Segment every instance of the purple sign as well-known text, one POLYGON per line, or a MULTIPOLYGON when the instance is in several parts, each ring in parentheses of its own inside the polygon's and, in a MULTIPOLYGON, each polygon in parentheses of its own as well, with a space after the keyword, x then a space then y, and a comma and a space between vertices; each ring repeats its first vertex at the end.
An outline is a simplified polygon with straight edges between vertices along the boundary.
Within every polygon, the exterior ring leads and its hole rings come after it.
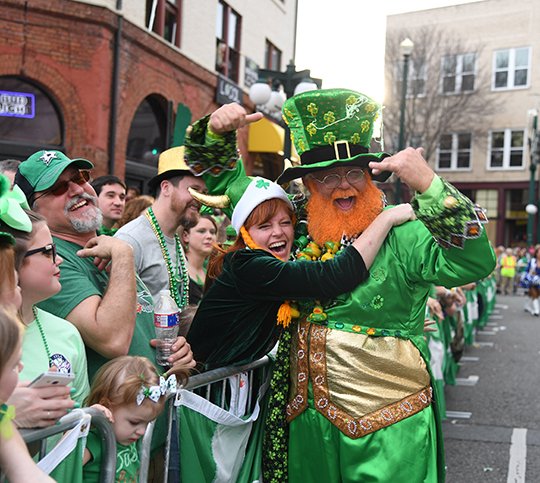
POLYGON ((28 93, 4 91, 0 90, 0 116, 26 118, 35 118, 35 98, 34 94, 28 93))

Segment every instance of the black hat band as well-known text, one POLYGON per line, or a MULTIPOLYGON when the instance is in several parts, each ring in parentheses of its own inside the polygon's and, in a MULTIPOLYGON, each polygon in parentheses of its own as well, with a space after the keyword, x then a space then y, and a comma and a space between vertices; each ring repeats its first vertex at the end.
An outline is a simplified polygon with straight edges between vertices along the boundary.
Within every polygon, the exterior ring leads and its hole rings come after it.
POLYGON ((348 159, 356 155, 369 153, 369 150, 364 146, 357 144, 351 144, 347 141, 337 141, 330 145, 317 147, 305 152, 300 156, 302 165, 308 165, 326 161, 335 160, 348 159))

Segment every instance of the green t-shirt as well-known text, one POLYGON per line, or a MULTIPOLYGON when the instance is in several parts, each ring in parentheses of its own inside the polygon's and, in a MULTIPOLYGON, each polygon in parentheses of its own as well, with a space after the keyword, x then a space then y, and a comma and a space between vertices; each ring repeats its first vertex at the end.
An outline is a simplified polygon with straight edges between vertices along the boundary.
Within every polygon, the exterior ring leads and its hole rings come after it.
MULTIPOLYGON (((87 364, 84 344, 76 327, 67 321, 38 308, 38 317, 46 340, 49 347, 52 363, 60 373, 67 373, 71 372, 75 374, 74 382, 70 385, 77 390, 71 398, 82 405, 89 391, 87 364)), ((44 342, 35 319, 29 324, 24 332, 22 350, 22 360, 24 367, 20 374, 20 379, 30 381, 49 369, 49 362, 44 342)))
MULTIPOLYGON (((106 271, 99 271, 93 263, 93 258, 81 258, 77 256, 77 251, 81 249, 80 245, 53 237, 57 247, 58 254, 63 258, 63 262, 60 266, 60 281, 62 285, 62 289, 58 294, 39 304, 40 307, 60 317, 64 318, 79 304, 88 297, 95 295, 102 297, 106 290, 109 278, 106 271)), ((154 310, 153 299, 143 282, 137 278, 137 312, 134 332, 128 354, 146 357, 155 364, 155 349, 150 346, 149 341, 156 336, 153 322, 154 310)), ((95 372, 108 360, 87 346, 86 346, 86 351, 88 363, 88 371, 90 382, 95 372)), ((152 442, 152 450, 162 445, 166 436, 165 418, 164 413, 157 419, 152 442)), ((164 370, 156 365, 160 373, 164 370)), ((118 320, 118 324, 124 323, 122 320, 118 320)))
MULTIPOLYGON (((60 281, 62 285, 62 289, 58 294, 39 304, 40 307, 60 317, 64 318, 78 305, 87 298, 96 295, 102 298, 109 282, 109 277, 106 271, 99 271, 93 263, 93 258, 81 258, 77 256, 77 251, 81 249, 80 245, 54 237, 58 253, 64 260, 60 267, 60 281)), ((153 301, 150 294, 142 282, 138 278, 137 283, 137 312, 135 328, 128 354, 133 355, 145 356, 153 362, 155 361, 155 351, 149 344, 150 339, 156 337, 153 322, 153 301)), ((86 346, 89 378, 91 380, 96 371, 108 360, 90 348, 86 346)), ((118 324, 122 324, 123 320, 118 320, 118 324)))
MULTIPOLYGON (((116 472, 115 482, 137 483, 140 465, 139 455, 137 445, 137 441, 129 446, 125 446, 117 443, 116 448, 117 453, 116 472)), ((83 467, 83 481, 86 483, 98 483, 100 480, 101 448, 101 443, 99 435, 93 429, 88 433, 86 447, 92 456, 91 460, 83 467)))

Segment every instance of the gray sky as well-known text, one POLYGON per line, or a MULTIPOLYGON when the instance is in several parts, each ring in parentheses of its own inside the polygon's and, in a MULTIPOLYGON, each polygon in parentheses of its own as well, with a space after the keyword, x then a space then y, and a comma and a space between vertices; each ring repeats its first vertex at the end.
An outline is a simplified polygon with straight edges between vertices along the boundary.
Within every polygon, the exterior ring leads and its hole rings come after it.
MULTIPOLYGON (((366 0, 299 0, 296 63, 297 69, 310 69, 312 76, 323 79, 323 88, 343 87, 363 92, 382 103, 384 90, 384 56, 386 15, 471 2, 476 0, 378 0, 374 2, 366 0)), ((283 60, 288 63, 289 58, 283 60)))

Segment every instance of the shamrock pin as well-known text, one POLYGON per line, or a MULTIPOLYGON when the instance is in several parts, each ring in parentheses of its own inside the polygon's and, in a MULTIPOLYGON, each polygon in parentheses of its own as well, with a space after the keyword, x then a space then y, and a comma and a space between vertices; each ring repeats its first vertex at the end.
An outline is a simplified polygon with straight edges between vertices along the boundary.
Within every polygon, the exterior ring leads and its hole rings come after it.
POLYGON ((268 189, 270 185, 270 183, 269 182, 262 179, 259 179, 256 184, 256 188, 263 189, 261 188, 268 189))

